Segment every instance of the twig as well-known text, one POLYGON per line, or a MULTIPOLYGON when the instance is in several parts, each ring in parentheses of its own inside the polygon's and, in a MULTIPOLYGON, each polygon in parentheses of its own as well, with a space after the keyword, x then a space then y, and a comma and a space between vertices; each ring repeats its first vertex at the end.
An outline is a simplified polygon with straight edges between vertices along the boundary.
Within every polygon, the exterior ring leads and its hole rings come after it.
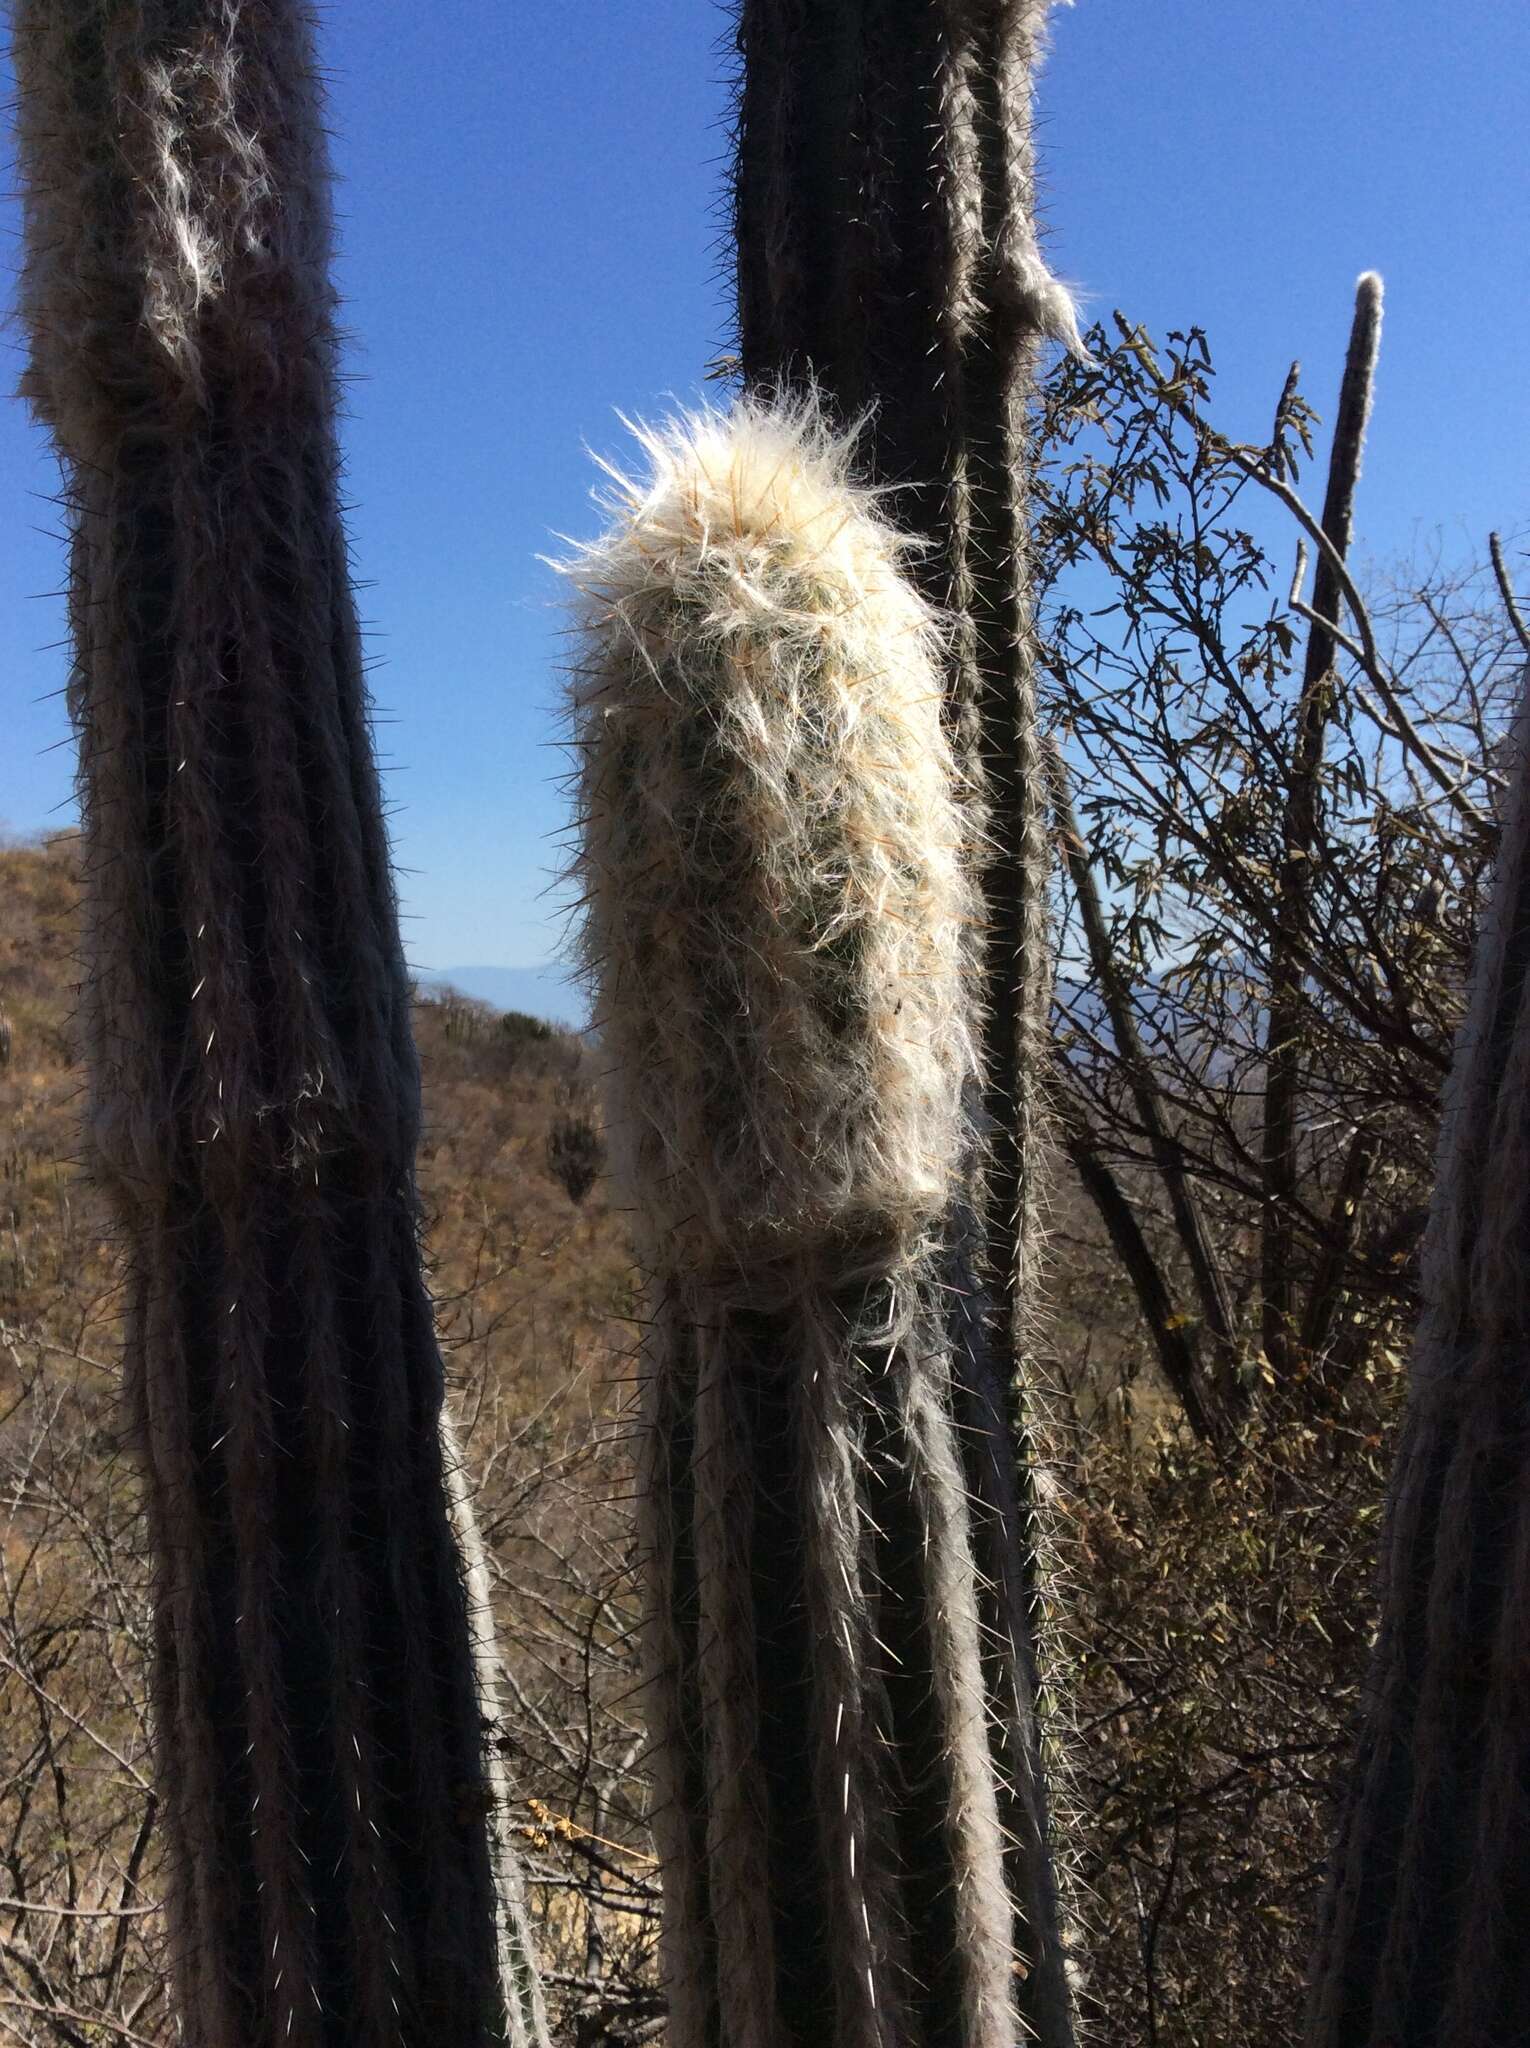
POLYGON ((1358 642, 1296 596, 1305 573, 1305 550, 1299 546, 1298 574, 1293 580, 1291 608, 1310 625, 1331 633, 1335 642, 1359 662, 1406 741, 1430 776, 1451 795, 1452 803, 1483 837, 1491 836, 1491 823, 1457 791, 1446 769, 1412 723, 1385 674, 1367 608, 1342 556, 1300 496, 1273 472, 1265 460, 1258 460, 1207 425, 1179 392, 1165 381, 1143 332, 1130 326, 1118 312, 1114 317, 1127 346, 1143 365, 1162 401, 1188 424, 1206 451, 1219 455, 1278 499, 1298 522, 1326 562, 1360 637, 1358 642))
POLYGON ((157 1905, 132 1906, 107 1906, 95 1908, 74 1907, 41 1902, 33 1902, 11 1897, 0 1897, 0 1910, 43 1914, 82 1919, 120 1919, 151 1916, 161 1910, 157 1905))
MULTIPOLYGON (((1445 764, 1417 729, 1385 673, 1361 602, 1345 570, 1346 602, 1363 631, 1360 640, 1323 617, 1299 596, 1308 561, 1306 545, 1298 540, 1296 565, 1289 596, 1289 608, 1310 625, 1323 628, 1338 646, 1360 665, 1393 722, 1393 736, 1413 754, 1453 807, 1478 834, 1489 839, 1494 833, 1492 822, 1464 795, 1445 764)), ((1250 470, 1283 500, 1291 502, 1293 511, 1310 528, 1310 516, 1293 493, 1256 468, 1250 470)), ((1236 459, 1241 452, 1223 444, 1236 459)), ((1318 535, 1323 549, 1329 548, 1325 537, 1318 535)))

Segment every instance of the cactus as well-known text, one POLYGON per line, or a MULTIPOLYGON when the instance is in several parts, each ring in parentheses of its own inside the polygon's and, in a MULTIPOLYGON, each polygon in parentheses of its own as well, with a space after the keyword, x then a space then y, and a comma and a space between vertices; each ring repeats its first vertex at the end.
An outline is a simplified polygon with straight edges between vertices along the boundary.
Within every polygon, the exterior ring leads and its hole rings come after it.
POLYGON ((1524 1095, 1530 1052, 1525 1006, 1530 924, 1530 694, 1525 697, 1515 738, 1513 781, 1490 910, 1478 945, 1471 997, 1447 1089, 1437 1185, 1423 1253, 1424 1310, 1412 1362, 1409 1407, 1392 1480, 1383 1555, 1381 1618, 1359 1744, 1328 1881, 1306 2039, 1316 2048, 1497 2048, 1530 2033, 1530 1952, 1522 1928, 1530 1805, 1530 1734, 1523 1683, 1530 1637, 1530 1466, 1527 1462, 1524 1375, 1530 1328, 1524 1249, 1530 1229, 1530 1178, 1525 1174, 1524 1095))
POLYGON ((583 658, 575 680, 585 957, 610 1070, 607 1130, 614 1180, 635 1213, 647 1282, 645 1506, 656 1827, 666 1872, 665 1961, 674 2048, 1014 2047, 1016 1965, 985 1697, 968 1504, 953 1412, 941 1264, 942 1221, 967 1144, 963 1097, 976 1065, 971 969, 976 913, 952 753, 941 723, 941 631, 901 568, 909 550, 850 477, 850 452, 804 403, 778 411, 749 403, 641 434, 650 473, 615 489, 611 530, 571 565, 582 596, 583 658))
POLYGON ((576 1206, 582 1203, 601 1174, 604 1150, 599 1131, 587 1113, 557 1116, 549 1129, 546 1146, 547 1168, 576 1206))
POLYGON ((523 1964, 501 1969, 481 1701, 438 1429, 443 1377, 421 1265, 413 1174, 420 1092, 339 499, 328 175, 307 9, 296 0, 20 0, 13 14, 27 223, 23 310, 32 348, 25 388, 60 451, 72 534, 72 707, 81 747, 91 1150, 120 1215, 129 1261, 126 1373, 155 1559, 157 1768, 180 2037, 195 2048, 453 2048, 534 2038, 541 2023, 523 1964))
POLYGON ((749 390, 816 385, 845 420, 872 410, 864 441, 872 477, 892 487, 899 521, 934 543, 912 566, 926 593, 957 625, 947 672, 948 717, 974 810, 986 928, 981 1096, 965 1189, 948 1228, 956 1388, 982 1577, 980 1592, 1019 1941, 1030 1965, 1019 1992, 1023 2018, 1047 2048, 1067 2048, 1074 2030, 1036 1715, 1038 1650, 1048 1637, 1056 1571, 1041 1503, 1046 1461, 1036 1343, 1045 1174, 1049 999, 1046 796, 1036 714, 1027 554, 1028 399, 1039 338, 1079 346, 1071 300, 1044 264, 1035 229, 1031 86, 1049 0, 879 0, 878 6, 804 8, 792 0, 741 0, 734 219, 737 247, 738 363, 749 390))
MULTIPOLYGON (((1276 930, 1269 961, 1270 999, 1265 1035, 1266 1065, 1261 1143, 1264 1214, 1260 1282, 1263 1351, 1279 1385, 1290 1384, 1303 1338, 1298 1316, 1297 1255, 1293 1222, 1301 1201, 1299 1142, 1304 1055, 1301 1039, 1303 981, 1318 861, 1312 852, 1321 810, 1326 737, 1333 710, 1334 629, 1343 616, 1338 567, 1326 553, 1319 558, 1301 688, 1295 712, 1291 764, 1281 826, 1283 853, 1276 880, 1276 930)), ((1383 284, 1376 272, 1366 272, 1358 279, 1325 489, 1322 528, 1341 563, 1349 552, 1365 436, 1372 405, 1382 323, 1383 284)), ((1332 1316, 1335 1304, 1316 1289, 1309 1298, 1314 1319, 1332 1316)))

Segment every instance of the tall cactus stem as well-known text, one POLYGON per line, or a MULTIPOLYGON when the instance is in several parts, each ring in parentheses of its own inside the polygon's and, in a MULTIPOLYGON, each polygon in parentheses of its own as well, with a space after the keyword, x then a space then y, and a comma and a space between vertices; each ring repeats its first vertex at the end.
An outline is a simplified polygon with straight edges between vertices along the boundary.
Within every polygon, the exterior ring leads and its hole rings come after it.
MULTIPOLYGON (((1300 1111, 1303 1062, 1300 1039, 1304 970, 1318 866, 1313 854, 1323 796, 1324 756, 1334 697, 1331 679, 1342 600, 1334 561, 1324 553, 1315 576, 1311 626, 1296 709, 1288 786, 1281 825, 1283 854, 1277 877, 1275 931, 1271 945, 1261 1164, 1266 1219, 1261 1254, 1262 1337, 1265 1356, 1279 1383, 1287 1385, 1298 1362, 1297 1263, 1293 1223, 1300 1202, 1300 1111)), ((1365 434, 1372 406, 1381 332, 1383 289, 1379 275, 1367 271, 1358 280, 1333 436, 1323 508, 1323 531, 1342 561, 1350 547, 1365 434)), ((1240 1390, 1246 1407, 1250 1388, 1240 1390)))
POLYGON ((909 550, 849 478, 850 453, 806 401, 775 411, 753 403, 642 435, 650 474, 613 492, 611 531, 570 566, 581 590, 584 659, 575 680, 586 956, 610 1062, 612 1159, 633 1209, 657 1310, 647 1335, 650 1653, 675 2048, 1013 2047, 1015 1967, 965 1477, 956 1435, 940 1238, 966 1141, 962 1098, 976 1068, 972 892, 954 760, 941 718, 940 629, 901 569, 909 550))
POLYGON ((1046 2048, 1070 2048, 1074 2001, 1050 1831, 1037 1692, 1055 1630, 1055 1549, 1044 1501, 1049 1455, 1037 1332, 1047 1171, 1048 835, 1036 702, 1027 534, 1028 404, 1039 341, 1080 346, 1071 299, 1044 263, 1036 228, 1032 93, 1048 0, 885 0, 816 10, 797 0, 740 0, 736 17, 740 70, 734 184, 739 363, 748 391, 815 388, 844 420, 867 416, 863 456, 900 524, 932 541, 911 571, 955 626, 946 664, 947 719, 963 772, 984 902, 982 1062, 964 1190, 948 1221, 956 1394, 974 1516, 996 1763, 1000 1767, 1019 1943, 1029 1964, 1020 1989, 1021 2015, 1046 2048))
POLYGON ((532 2041, 540 2019, 499 1967, 487 1765, 462 1566, 452 1535, 438 1426, 443 1377, 422 1273, 413 1175, 420 1092, 340 504, 328 171, 308 11, 294 0, 19 0, 13 15, 26 221, 22 308, 31 346, 25 388, 61 454, 71 529, 72 709, 79 735, 88 964, 81 1006, 90 1072, 90 1149, 120 1213, 130 1266, 125 1362, 155 1565, 154 1715, 178 2023, 191 2048, 408 2048, 532 2041))

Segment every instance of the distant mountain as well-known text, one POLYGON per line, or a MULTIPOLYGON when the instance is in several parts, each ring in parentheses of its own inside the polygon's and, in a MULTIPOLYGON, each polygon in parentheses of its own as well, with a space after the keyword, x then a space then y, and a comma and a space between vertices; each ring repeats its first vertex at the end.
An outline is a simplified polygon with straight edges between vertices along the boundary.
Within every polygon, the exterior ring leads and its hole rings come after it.
POLYGON ((496 1009, 517 1011, 572 1029, 581 1030, 589 1023, 589 1007, 585 996, 570 972, 555 962, 538 966, 463 965, 416 973, 421 988, 432 989, 449 986, 496 1009))

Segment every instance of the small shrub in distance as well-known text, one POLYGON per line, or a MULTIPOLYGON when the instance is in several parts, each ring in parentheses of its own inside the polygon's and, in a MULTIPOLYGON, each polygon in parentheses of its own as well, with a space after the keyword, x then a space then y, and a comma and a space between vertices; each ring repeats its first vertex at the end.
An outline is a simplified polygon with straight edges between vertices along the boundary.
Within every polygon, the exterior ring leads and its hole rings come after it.
POLYGON ((521 1012, 507 1011, 498 1018, 498 1028, 503 1039, 511 1043, 527 1042, 538 1043, 546 1042, 555 1036, 554 1027, 545 1021, 521 1012))

